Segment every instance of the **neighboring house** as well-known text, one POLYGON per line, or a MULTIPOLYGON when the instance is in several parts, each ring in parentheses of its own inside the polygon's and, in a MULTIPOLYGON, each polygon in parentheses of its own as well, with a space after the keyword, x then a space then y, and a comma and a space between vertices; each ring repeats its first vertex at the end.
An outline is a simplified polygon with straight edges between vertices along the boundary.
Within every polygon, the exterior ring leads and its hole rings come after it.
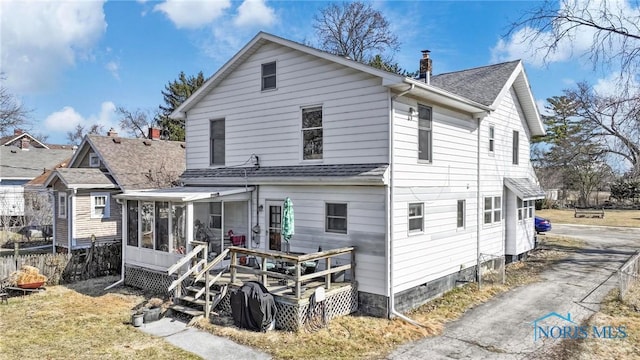
POLYGON ((147 139, 121 138, 112 128, 106 136, 86 135, 67 167, 54 169, 45 182, 45 186, 52 189, 55 201, 54 226, 54 244, 59 248, 73 249, 87 247, 94 241, 99 244, 122 240, 121 227, 122 220, 121 209, 113 195, 133 190, 147 189, 168 187, 174 185, 185 168, 185 148, 183 142, 178 142, 159 140, 159 132, 152 132, 158 136, 147 139))
POLYGON ((13 135, 0 138, 0 221, 1 225, 24 225, 25 207, 24 187, 26 183, 40 175, 47 169, 51 168, 62 161, 72 156, 74 150, 72 146, 50 145, 41 142, 26 132, 17 129, 13 135))
POLYGON ((186 239, 198 239, 204 232, 213 243, 215 253, 229 245, 225 240, 229 230, 247 237, 246 247, 267 250, 286 250, 279 229, 283 200, 289 196, 295 208, 295 234, 290 242, 291 250, 305 252, 355 246, 360 311, 384 317, 419 305, 463 281, 474 280, 480 259, 517 258, 534 247, 533 200, 544 197, 529 160, 530 137, 545 134, 521 61, 514 61, 431 77, 428 53, 420 60, 422 79, 406 78, 265 33, 258 34, 171 115, 186 122, 187 168, 181 178, 185 186, 163 191, 140 191, 123 194, 125 213, 125 284, 131 268, 166 272, 171 254, 180 253, 176 243, 183 233, 169 232, 169 253, 150 250, 167 235, 150 225, 165 220, 170 228, 186 227, 186 239), (179 215, 153 219, 154 207, 179 215), (140 211, 146 214, 143 227, 138 225, 140 211))

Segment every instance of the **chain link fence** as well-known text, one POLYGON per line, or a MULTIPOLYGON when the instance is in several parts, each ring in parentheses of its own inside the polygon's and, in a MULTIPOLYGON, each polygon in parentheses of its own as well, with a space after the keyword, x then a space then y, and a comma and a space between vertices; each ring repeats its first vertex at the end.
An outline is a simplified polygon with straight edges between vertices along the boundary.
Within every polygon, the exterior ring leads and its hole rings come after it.
POLYGON ((505 280, 505 258, 503 255, 487 254, 482 254, 481 252, 479 259, 480 268, 479 273, 478 285, 481 290, 483 286, 489 286, 493 285, 504 284, 505 280))
POLYGON ((628 292, 630 288, 636 284, 640 278, 640 252, 636 252, 629 260, 626 261, 618 271, 619 297, 621 302, 628 292))

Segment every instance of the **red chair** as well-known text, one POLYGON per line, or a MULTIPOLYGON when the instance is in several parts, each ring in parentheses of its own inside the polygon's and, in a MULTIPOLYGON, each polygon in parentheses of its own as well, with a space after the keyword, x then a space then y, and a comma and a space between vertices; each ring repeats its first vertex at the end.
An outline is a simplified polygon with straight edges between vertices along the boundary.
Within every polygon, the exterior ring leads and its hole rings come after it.
POLYGON ((244 246, 245 244, 246 239, 245 235, 234 235, 229 237, 233 246, 244 246))

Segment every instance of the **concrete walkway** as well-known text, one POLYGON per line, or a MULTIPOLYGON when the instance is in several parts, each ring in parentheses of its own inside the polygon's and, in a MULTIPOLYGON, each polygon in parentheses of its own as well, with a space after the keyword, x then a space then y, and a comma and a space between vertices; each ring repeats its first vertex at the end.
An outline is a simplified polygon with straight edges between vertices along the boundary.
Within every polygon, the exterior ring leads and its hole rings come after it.
POLYGON ((162 337, 167 341, 173 345, 195 354, 206 360, 239 359, 258 360, 271 359, 271 356, 247 346, 241 345, 223 337, 219 337, 204 331, 191 327, 187 327, 185 323, 174 319, 165 317, 157 321, 144 324, 138 328, 142 331, 157 336, 162 337))
MULTIPOLYGON (((447 325, 442 335, 403 345, 390 354, 388 359, 543 359, 560 340, 542 338, 534 341, 534 321, 552 312, 566 316, 568 312, 576 324, 582 323, 599 310, 600 302, 607 293, 617 285, 616 271, 640 246, 640 229, 558 225, 554 224, 552 233, 583 239, 587 243, 582 249, 576 250, 570 248, 564 249, 570 253, 569 257, 558 262, 542 273, 543 281, 514 289, 468 311, 458 320, 447 325)), ((601 341, 616 341, 609 339, 601 341)))

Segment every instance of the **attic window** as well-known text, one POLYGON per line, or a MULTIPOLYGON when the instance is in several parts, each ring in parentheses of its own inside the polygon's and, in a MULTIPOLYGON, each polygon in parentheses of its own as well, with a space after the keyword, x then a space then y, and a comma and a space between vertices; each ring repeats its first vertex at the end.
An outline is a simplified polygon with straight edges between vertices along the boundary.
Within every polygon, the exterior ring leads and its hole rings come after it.
POLYGON ((270 90, 276 88, 276 62, 272 62, 270 63, 262 64, 262 90, 270 90))
POLYGON ((89 157, 89 166, 92 167, 99 167, 100 165, 100 160, 97 154, 93 153, 91 153, 89 157))

